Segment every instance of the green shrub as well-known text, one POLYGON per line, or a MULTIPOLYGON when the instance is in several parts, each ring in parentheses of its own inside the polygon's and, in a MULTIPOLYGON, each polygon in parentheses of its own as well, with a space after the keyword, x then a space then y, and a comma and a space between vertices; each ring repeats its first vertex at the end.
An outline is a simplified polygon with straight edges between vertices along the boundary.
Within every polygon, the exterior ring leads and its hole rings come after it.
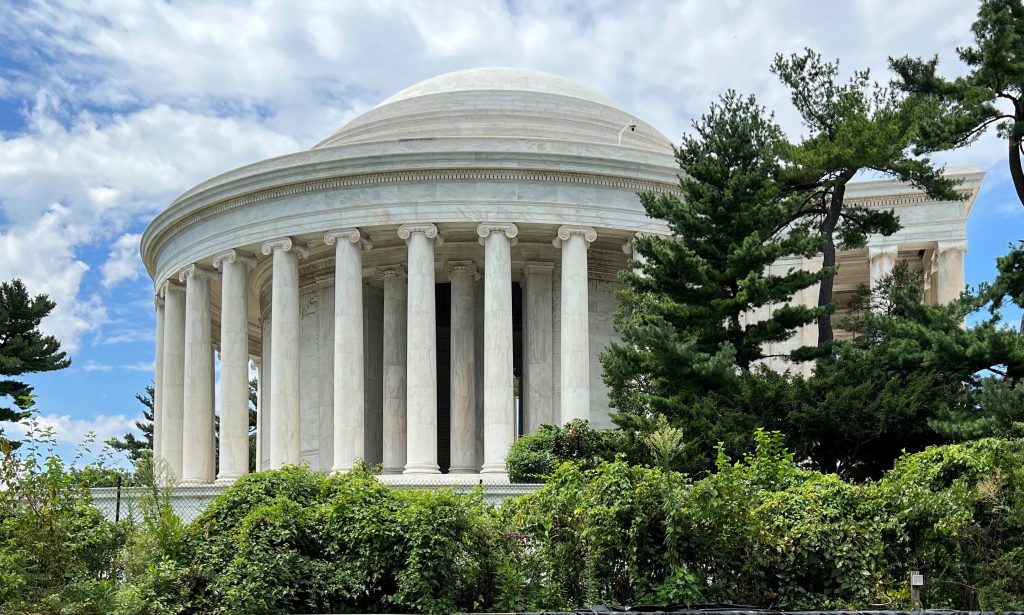
MULTIPOLYGON (((187 529, 178 549, 147 545, 139 536, 129 543, 139 558, 151 562, 117 594, 122 613, 235 612, 417 612, 563 610, 598 604, 729 602, 788 609, 908 608, 907 575, 914 568, 926 574, 926 605, 954 608, 1019 609, 1024 599, 1018 564, 1024 554, 1024 442, 985 440, 963 445, 937 447, 905 457, 879 483, 851 484, 836 476, 798 468, 778 433, 756 432, 753 452, 734 462, 719 450, 716 471, 693 483, 680 473, 577 455, 583 462, 561 464, 538 492, 509 501, 496 511, 477 495, 463 496, 446 491, 403 491, 384 486, 364 467, 332 478, 297 466, 248 476, 226 491, 187 529)), ((584 430, 576 435, 585 445, 596 432, 584 430)))
MULTIPOLYGON (((28 433, 16 453, 8 442, 0 437, 0 613, 108 613, 113 609, 114 581, 116 575, 115 554, 125 529, 107 521, 93 505, 89 489, 91 477, 106 470, 102 467, 76 468, 55 455, 56 441, 51 430, 40 428, 34 418, 27 420, 28 433)), ((79 452, 79 459, 87 442, 79 452)))
POLYGON ((683 492, 681 475, 627 464, 621 460, 587 469, 571 463, 562 464, 540 491, 507 503, 500 509, 505 530, 519 539, 522 548, 519 552, 521 609, 534 610, 563 610, 595 604, 677 603, 695 599, 697 582, 686 562, 679 560, 675 551, 665 548, 667 515, 677 504, 683 492))
POLYGON ((1024 577, 1021 573, 1021 564, 1024 560, 1024 440, 985 439, 962 444, 934 447, 913 455, 904 456, 876 487, 885 502, 895 530, 885 538, 889 549, 888 560, 898 578, 904 578, 912 568, 923 571, 926 576, 924 599, 929 606, 963 609, 1024 610, 1024 577))
POLYGON ((478 495, 464 496, 447 491, 400 491, 381 485, 364 466, 332 478, 299 466, 250 475, 227 490, 188 528, 186 566, 191 583, 187 610, 219 613, 334 612, 409 612, 442 613, 479 608, 493 598, 496 550, 491 548, 497 537, 492 513, 478 495))
POLYGON ((561 427, 543 424, 535 433, 523 436, 514 442, 506 458, 506 469, 512 482, 541 482, 565 462, 570 461, 594 468, 600 463, 614 460, 617 453, 624 452, 627 446, 621 431, 614 429, 592 429, 588 420, 576 419, 561 427))

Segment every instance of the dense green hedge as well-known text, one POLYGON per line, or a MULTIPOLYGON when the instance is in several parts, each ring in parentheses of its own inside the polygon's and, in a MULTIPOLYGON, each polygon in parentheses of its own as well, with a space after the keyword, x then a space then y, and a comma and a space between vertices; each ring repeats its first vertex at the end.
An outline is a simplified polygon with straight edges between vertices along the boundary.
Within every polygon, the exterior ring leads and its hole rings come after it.
POLYGON ((57 464, 34 470, 5 466, 6 494, 0 494, 0 613, 139 613, 420 612, 561 610, 595 604, 728 602, 787 609, 908 608, 907 575, 914 568, 926 574, 925 604, 931 608, 1024 609, 1024 440, 986 440, 934 448, 902 458, 881 481, 859 484, 796 467, 777 434, 758 432, 756 452, 736 462, 720 454, 716 471, 695 482, 678 473, 623 461, 566 463, 557 468, 538 492, 508 501, 499 510, 483 502, 481 494, 395 490, 381 485, 365 467, 332 477, 297 467, 249 475, 219 496, 198 520, 184 527, 167 509, 158 488, 142 506, 143 521, 133 526, 110 524, 90 507, 80 479, 57 464))

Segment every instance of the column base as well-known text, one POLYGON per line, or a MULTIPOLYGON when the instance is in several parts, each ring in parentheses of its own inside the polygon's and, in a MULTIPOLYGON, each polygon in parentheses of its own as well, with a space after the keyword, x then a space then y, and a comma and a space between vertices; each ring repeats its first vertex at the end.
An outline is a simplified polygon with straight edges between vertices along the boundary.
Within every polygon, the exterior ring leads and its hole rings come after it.
POLYGON ((480 470, 480 474, 493 474, 507 475, 506 467, 504 463, 485 463, 480 470))
POLYGON ((215 485, 230 485, 240 479, 244 475, 219 475, 214 482, 215 485))
POLYGON ((449 468, 449 474, 477 474, 479 470, 475 467, 453 467, 455 466, 449 468))
POLYGON ((331 474, 341 474, 346 473, 355 467, 352 465, 343 465, 339 466, 332 467, 330 471, 331 474))
POLYGON ((403 470, 402 474, 440 474, 439 466, 435 464, 429 464, 417 463, 415 464, 411 463, 406 465, 405 469, 403 470))
POLYGON ((194 478, 186 478, 179 481, 179 486, 207 486, 215 483, 213 480, 194 478))
POLYGON ((402 474, 404 471, 404 467, 394 467, 388 468, 386 467, 381 470, 381 474, 385 475, 389 475, 402 474))

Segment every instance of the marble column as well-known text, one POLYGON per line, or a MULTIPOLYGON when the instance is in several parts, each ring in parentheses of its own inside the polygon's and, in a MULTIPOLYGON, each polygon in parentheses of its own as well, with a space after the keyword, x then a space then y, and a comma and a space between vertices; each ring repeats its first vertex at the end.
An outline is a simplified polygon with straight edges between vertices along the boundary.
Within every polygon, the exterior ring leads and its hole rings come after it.
POLYGON ((214 373, 210 282, 214 271, 199 264, 192 264, 181 271, 179 279, 186 284, 185 317, 185 338, 183 435, 182 484, 208 484, 213 482, 215 472, 214 401, 214 373))
POLYGON ((185 291, 184 286, 174 281, 167 280, 164 287, 165 303, 165 325, 163 349, 163 361, 161 379, 163 414, 163 431, 161 441, 161 456, 176 479, 182 477, 183 411, 185 378, 184 374, 185 356, 185 291))
POLYGON ((876 290, 881 280, 890 273, 896 264, 898 253, 898 245, 878 245, 876 246, 868 246, 869 270, 869 284, 872 291, 876 290))
POLYGON ((560 422, 564 424, 574 419, 590 419, 589 323, 588 272, 587 253, 589 246, 597 237, 596 230, 590 227, 560 226, 554 241, 555 246, 561 248, 562 256, 561 272, 560 365, 560 422))
POLYGON ((376 276, 384 282, 383 306, 383 432, 382 471, 387 474, 402 473, 406 463, 407 416, 406 401, 406 340, 407 336, 406 319, 407 288, 405 270, 401 265, 393 265, 378 268, 376 276))
POLYGON ((936 250, 938 255, 936 301, 940 304, 948 303, 956 299, 965 290, 964 255, 967 250, 967 243, 964 239, 956 241, 941 241, 937 242, 936 250))
POLYGON ((450 384, 450 473, 473 473, 477 472, 476 441, 475 336, 474 323, 475 317, 474 284, 479 275, 475 264, 471 261, 449 261, 445 269, 451 285, 450 384))
POLYGON ((553 338, 552 279, 554 267, 553 263, 527 262, 523 271, 525 297, 524 304, 524 387, 524 433, 534 433, 542 424, 556 424, 553 405, 553 338))
POLYGON ((274 381, 271 390, 270 463, 271 469, 278 469, 285 465, 296 464, 301 462, 300 427, 299 329, 299 286, 298 259, 309 255, 306 247, 290 237, 265 242, 261 247, 262 254, 273 257, 271 309, 271 333, 273 341, 273 349, 270 359, 270 369, 274 381))
POLYGON ((153 399, 154 403, 153 412, 153 456, 154 460, 161 458, 163 453, 161 448, 163 431, 163 399, 162 382, 163 360, 163 348, 165 328, 165 301, 161 288, 155 296, 156 325, 155 358, 154 390, 153 399))
POLYGON ((483 223, 478 226, 477 233, 485 249, 484 294, 484 456, 481 473, 505 474, 505 457, 515 438, 515 413, 511 268, 511 245, 518 232, 517 225, 505 223, 483 223))
POLYGON ((248 277, 250 269, 255 263, 254 255, 234 250, 230 250, 214 256, 213 265, 222 272, 220 339, 221 379, 219 457, 217 483, 229 484, 249 472, 249 397, 248 374, 249 341, 248 332, 248 277))
POLYGON ((333 472, 343 472, 352 468, 355 460, 364 458, 364 351, 363 326, 362 251, 372 247, 370 240, 357 228, 347 228, 327 232, 323 239, 328 246, 336 244, 333 359, 333 472))
POLYGON ((256 380, 257 384, 256 395, 256 423, 255 446, 255 471, 260 471, 264 469, 262 461, 263 457, 262 445, 263 437, 264 408, 263 393, 263 385, 262 358, 253 358, 250 362, 250 368, 256 372, 256 380))
POLYGON ((443 240, 434 224, 415 224, 399 226, 398 235, 408 243, 407 352, 407 440, 405 474, 439 474, 437 459, 437 380, 435 280, 434 247, 443 240))

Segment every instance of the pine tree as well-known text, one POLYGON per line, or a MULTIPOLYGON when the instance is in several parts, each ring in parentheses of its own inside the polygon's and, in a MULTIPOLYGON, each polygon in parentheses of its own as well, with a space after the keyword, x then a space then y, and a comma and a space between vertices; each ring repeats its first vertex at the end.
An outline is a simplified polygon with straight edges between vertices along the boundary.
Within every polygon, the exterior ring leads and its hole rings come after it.
MULTIPOLYGON (((154 412, 154 385, 146 385, 144 394, 136 394, 136 398, 143 406, 143 419, 135 421, 135 426, 144 435, 140 441, 131 431, 120 438, 111 438, 105 443, 113 449, 126 452, 131 462, 136 462, 152 452, 153 446, 154 412)), ((250 470, 255 470, 255 440, 257 393, 257 380, 252 378, 249 382, 249 430, 250 470)), ((219 417, 215 418, 215 440, 219 439, 219 417)))
POLYGON ((129 432, 121 438, 111 438, 105 443, 113 449, 125 452, 132 462, 138 462, 145 456, 151 454, 153 447, 154 391, 154 385, 147 385, 143 394, 136 394, 135 398, 143 405, 143 419, 134 421, 135 426, 143 435, 142 439, 137 438, 133 433, 129 432))
POLYGON ((57 305, 44 294, 31 297, 24 283, 17 278, 9 282, 0 282, 0 397, 8 396, 14 399, 14 407, 0 407, 0 421, 18 421, 27 417, 30 404, 27 400, 31 396, 33 388, 26 383, 10 378, 12 376, 58 370, 69 366, 71 362, 60 348, 60 343, 53 335, 45 335, 38 329, 41 322, 57 305))
POLYGON ((693 125, 695 135, 684 137, 675 155, 682 170, 681 195, 644 193, 639 197, 649 216, 667 221, 673 237, 638 237, 633 242, 641 272, 624 271, 621 275, 626 284, 615 323, 623 342, 612 344, 601 357, 612 406, 620 409, 618 420, 629 422, 629 416, 667 415, 671 419, 682 416, 683 406, 734 381, 738 370, 745 370, 764 357, 764 345, 788 339, 798 328, 813 321, 822 310, 786 304, 795 293, 818 282, 824 274, 793 268, 781 275, 767 275, 768 266, 785 257, 813 256, 819 249, 819 240, 804 228, 785 229, 794 205, 780 193, 781 154, 785 144, 780 128, 752 96, 746 98, 730 91, 693 125), (746 320, 755 309, 776 306, 765 318, 752 323, 746 320))
POLYGON ((924 289, 920 276, 909 272, 905 263, 900 263, 876 292, 884 297, 882 304, 871 305, 861 300, 854 300, 851 318, 842 326, 855 333, 854 349, 871 354, 872 361, 889 369, 906 373, 923 370, 932 371, 940 375, 943 381, 976 386, 982 377, 994 375, 1015 383, 1024 379, 1024 337, 1003 323, 996 307, 1002 303, 999 286, 984 286, 977 293, 963 293, 958 299, 946 304, 924 304, 923 299, 924 289), (969 319, 976 321, 969 328, 962 325, 969 319), (986 307, 989 313, 987 317, 979 319, 986 307))
POLYGON ((826 274, 819 288, 818 307, 825 308, 818 318, 818 344, 826 347, 833 339, 831 315, 837 249, 863 248, 870 234, 891 235, 900 228, 894 211, 873 210, 845 201, 846 186, 861 172, 873 172, 908 182, 934 198, 960 200, 954 181, 947 178, 925 158, 910 156, 910 148, 916 145, 919 155, 932 150, 918 139, 918 127, 922 119, 937 111, 937 106, 922 98, 900 96, 897 91, 872 83, 868 71, 858 71, 845 83, 839 82, 839 64, 824 61, 820 54, 806 48, 803 54, 777 55, 771 69, 790 90, 792 102, 810 133, 786 155, 791 163, 785 180, 795 190, 808 193, 806 200, 794 213, 794 223, 815 228, 821 239, 820 249, 826 274))
POLYGON ((1024 170, 1021 165, 1024 154, 1024 4, 1019 0, 982 0, 977 19, 972 26, 976 46, 957 48, 957 54, 970 70, 966 75, 950 80, 937 75, 938 56, 928 59, 906 57, 895 59, 890 57, 890 66, 901 78, 901 87, 910 92, 939 100, 947 111, 921 124, 922 147, 945 149, 963 147, 973 142, 992 125, 996 125, 1000 137, 1007 139, 1008 164, 1018 199, 1024 206, 1024 170))

